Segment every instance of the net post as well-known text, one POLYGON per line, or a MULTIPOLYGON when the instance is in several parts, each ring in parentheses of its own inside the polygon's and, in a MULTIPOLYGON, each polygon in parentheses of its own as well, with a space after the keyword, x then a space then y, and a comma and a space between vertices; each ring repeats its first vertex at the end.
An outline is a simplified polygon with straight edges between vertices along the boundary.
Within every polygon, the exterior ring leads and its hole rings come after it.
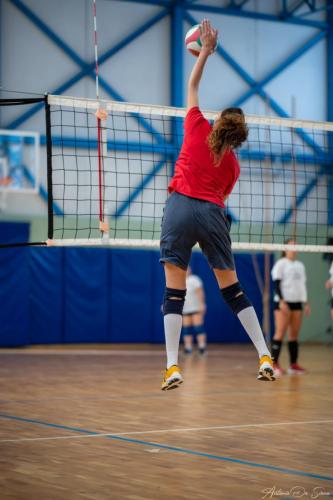
POLYGON ((46 94, 44 98, 45 111, 46 129, 46 138, 47 160, 47 182, 48 204, 48 239, 52 239, 54 227, 53 226, 53 219, 54 215, 53 210, 53 194, 52 171, 52 150, 51 127, 51 117, 50 106, 48 102, 48 95, 46 94))

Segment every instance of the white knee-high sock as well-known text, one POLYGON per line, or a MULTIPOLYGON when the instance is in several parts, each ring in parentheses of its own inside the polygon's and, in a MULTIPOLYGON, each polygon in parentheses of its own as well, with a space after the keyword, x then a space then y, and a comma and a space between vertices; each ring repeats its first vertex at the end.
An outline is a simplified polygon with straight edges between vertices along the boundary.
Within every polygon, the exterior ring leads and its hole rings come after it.
POLYGON ((178 365, 178 360, 179 344, 182 325, 182 315, 176 314, 166 314, 164 317, 164 325, 166 346, 167 360, 167 368, 169 368, 173 365, 178 365))
POLYGON ((266 355, 270 356, 270 353, 265 341, 264 336, 262 331, 254 308, 251 306, 244 309, 238 313, 238 317, 242 325, 246 331, 253 343, 258 352, 259 357, 266 355))

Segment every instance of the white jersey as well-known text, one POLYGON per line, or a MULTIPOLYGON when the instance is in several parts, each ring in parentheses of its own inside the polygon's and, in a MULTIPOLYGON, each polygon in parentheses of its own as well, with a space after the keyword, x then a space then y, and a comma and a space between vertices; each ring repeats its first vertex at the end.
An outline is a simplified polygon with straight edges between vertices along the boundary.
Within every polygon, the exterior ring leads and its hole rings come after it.
MULTIPOLYGON (((271 274, 273 281, 280 280, 280 287, 283 298, 286 302, 307 302, 306 275, 304 264, 298 260, 293 261, 284 257, 278 260, 273 267, 271 274)), ((279 297, 275 294, 274 299, 275 303, 279 301, 279 297)))
MULTIPOLYGON (((332 263, 330 267, 329 272, 330 278, 329 278, 332 283, 333 283, 333 260, 332 263)), ((331 290, 332 298, 333 296, 333 288, 332 286, 331 290)))
POLYGON ((191 274, 186 279, 186 296, 184 305, 183 314, 189 314, 199 312, 201 308, 201 305, 199 297, 197 293, 197 290, 203 287, 202 280, 198 276, 191 274))

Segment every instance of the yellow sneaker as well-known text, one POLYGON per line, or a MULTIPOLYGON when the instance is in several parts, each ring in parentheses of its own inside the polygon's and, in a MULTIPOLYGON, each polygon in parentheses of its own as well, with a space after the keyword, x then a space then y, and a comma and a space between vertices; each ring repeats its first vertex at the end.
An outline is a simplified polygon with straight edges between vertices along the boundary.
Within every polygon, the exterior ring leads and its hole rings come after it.
POLYGON ((170 390, 176 388, 182 383, 183 383, 183 379, 181 374, 180 371, 180 367, 177 365, 172 365, 170 368, 165 370, 165 372, 161 387, 162 390, 170 390))
POLYGON ((257 379, 259 380, 266 381, 274 381, 275 379, 273 366, 273 362, 270 356, 266 355, 265 355, 260 358, 259 365, 259 370, 257 379))

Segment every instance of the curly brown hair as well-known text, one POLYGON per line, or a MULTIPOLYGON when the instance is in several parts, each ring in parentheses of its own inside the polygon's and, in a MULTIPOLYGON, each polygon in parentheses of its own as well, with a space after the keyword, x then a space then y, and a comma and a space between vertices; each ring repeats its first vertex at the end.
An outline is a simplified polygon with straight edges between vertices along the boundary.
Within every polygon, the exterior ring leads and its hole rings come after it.
POLYGON ((243 112, 240 108, 228 108, 223 111, 214 124, 211 132, 208 137, 208 144, 214 156, 215 162, 218 164, 226 150, 239 147, 247 138, 248 134, 248 130, 243 112))

